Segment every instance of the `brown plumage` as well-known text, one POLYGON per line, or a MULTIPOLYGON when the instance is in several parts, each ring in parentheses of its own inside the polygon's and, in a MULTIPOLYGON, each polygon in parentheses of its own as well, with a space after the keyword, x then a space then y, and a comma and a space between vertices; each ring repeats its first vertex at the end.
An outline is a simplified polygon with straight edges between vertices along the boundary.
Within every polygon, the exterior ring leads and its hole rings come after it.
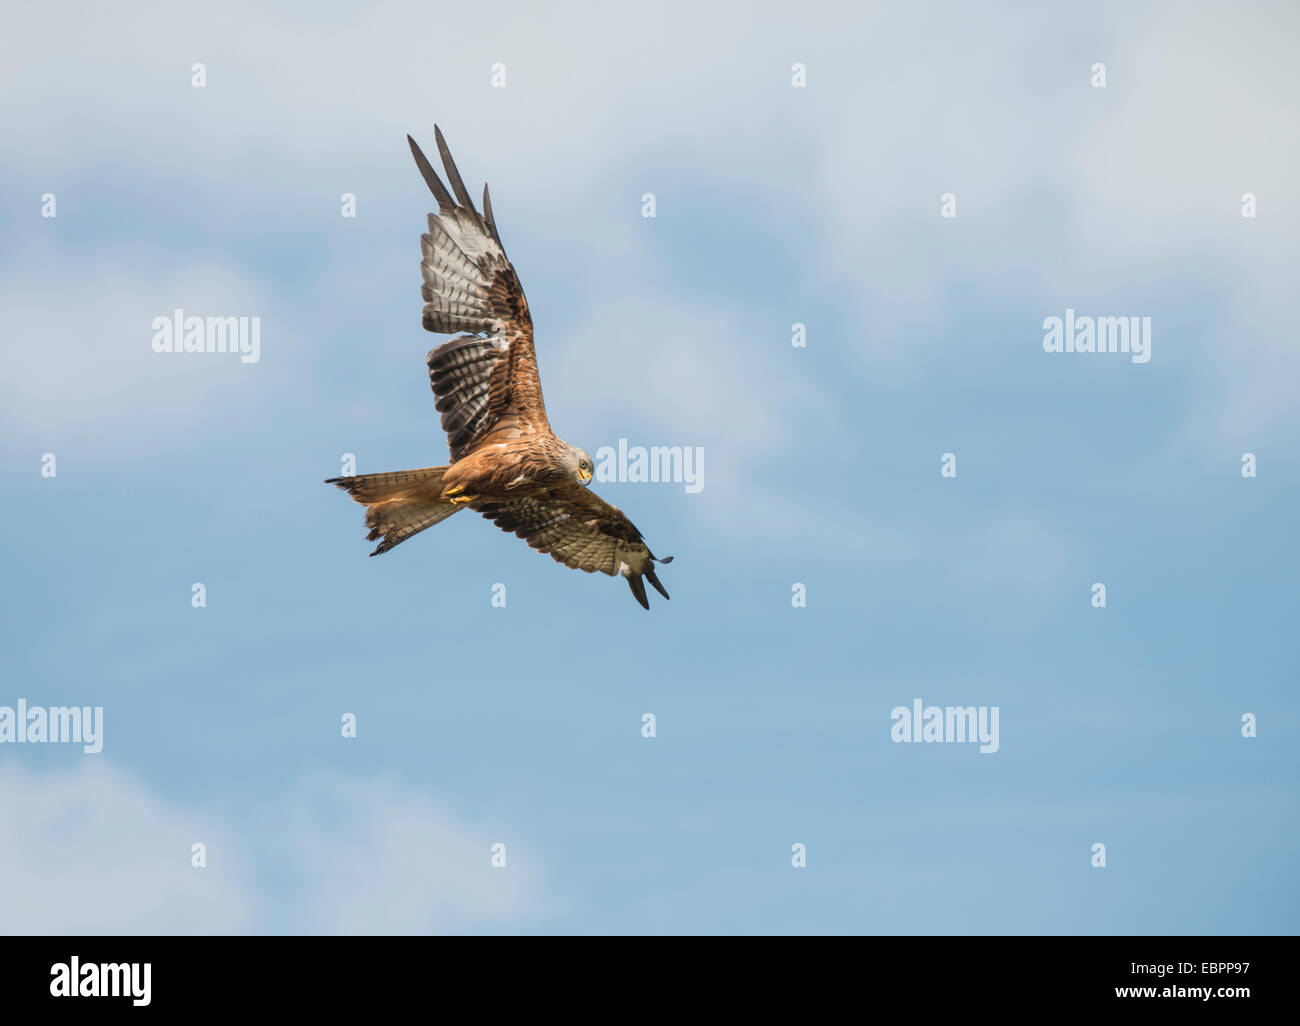
POLYGON ((626 515, 585 488, 595 470, 588 454, 556 437, 548 423, 537 367, 530 312, 521 285, 501 243, 485 184, 482 215, 476 209, 437 126, 434 135, 451 190, 447 189, 413 139, 407 137, 419 171, 438 202, 439 212, 428 216, 429 231, 421 237, 425 329, 439 334, 463 333, 427 353, 429 376, 452 458, 449 466, 329 479, 367 507, 368 539, 381 541, 371 555, 382 553, 467 506, 570 568, 625 577, 639 604, 649 609, 643 578, 668 599, 654 569, 657 560, 626 515))

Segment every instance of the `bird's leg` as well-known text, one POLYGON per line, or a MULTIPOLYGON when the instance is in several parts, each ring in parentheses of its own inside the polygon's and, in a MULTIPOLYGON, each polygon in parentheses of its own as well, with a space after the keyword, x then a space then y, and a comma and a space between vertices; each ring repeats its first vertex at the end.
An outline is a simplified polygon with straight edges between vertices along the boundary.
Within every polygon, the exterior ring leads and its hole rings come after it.
POLYGON ((464 494, 465 490, 465 485, 458 485, 444 492, 444 497, 454 505, 466 504, 475 500, 477 496, 464 494))

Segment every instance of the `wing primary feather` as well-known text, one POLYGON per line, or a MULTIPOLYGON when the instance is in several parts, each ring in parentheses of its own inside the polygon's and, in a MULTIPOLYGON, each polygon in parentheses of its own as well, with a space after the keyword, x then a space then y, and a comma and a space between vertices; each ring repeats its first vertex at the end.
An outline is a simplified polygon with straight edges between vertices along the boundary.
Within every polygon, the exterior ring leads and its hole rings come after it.
POLYGON ((656 590, 666 599, 670 598, 668 594, 656 575, 652 564, 645 572, 645 576, 656 590))
POLYGON ((441 181, 414 139, 408 134, 408 141, 418 168, 427 185, 438 201, 441 210, 448 211, 455 208, 455 203, 451 195, 441 181))
POLYGON ((453 191, 461 204, 473 213, 477 213, 476 209, 452 158, 444 138, 439 127, 435 125, 435 135, 438 148, 453 191))
POLYGON ((487 182, 484 186, 483 198, 484 215, 493 238, 501 248, 504 254, 504 248, 499 235, 492 209, 487 182))
POLYGON ((629 574, 626 579, 635 597, 642 607, 648 610, 649 606, 648 600, 642 579, 639 574, 629 574))

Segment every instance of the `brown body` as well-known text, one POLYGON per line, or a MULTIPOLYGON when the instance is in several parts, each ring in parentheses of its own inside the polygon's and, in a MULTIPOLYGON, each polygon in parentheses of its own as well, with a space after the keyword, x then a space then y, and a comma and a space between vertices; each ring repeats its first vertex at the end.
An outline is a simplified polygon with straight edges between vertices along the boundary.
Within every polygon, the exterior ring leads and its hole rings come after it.
POLYGON ((552 464, 539 456, 533 443, 524 438, 492 443, 472 452, 447 468, 444 478, 444 496, 448 490, 454 495, 462 492, 483 499, 507 500, 543 494, 562 481, 552 471, 552 464))
POLYGON ((593 470, 589 455, 556 437, 547 420, 534 349, 531 316, 519 280, 502 247, 485 185, 482 215, 475 208, 438 129, 434 131, 454 198, 413 140, 408 139, 419 170, 439 203, 439 213, 428 215, 429 232, 421 237, 425 329, 438 333, 468 332, 431 349, 426 360, 451 459, 449 466, 329 479, 367 507, 368 538, 381 542, 371 555, 378 555, 467 506, 570 568, 624 577, 641 606, 649 608, 643 578, 668 597, 654 570, 656 559, 633 524, 617 509, 587 489, 593 470))

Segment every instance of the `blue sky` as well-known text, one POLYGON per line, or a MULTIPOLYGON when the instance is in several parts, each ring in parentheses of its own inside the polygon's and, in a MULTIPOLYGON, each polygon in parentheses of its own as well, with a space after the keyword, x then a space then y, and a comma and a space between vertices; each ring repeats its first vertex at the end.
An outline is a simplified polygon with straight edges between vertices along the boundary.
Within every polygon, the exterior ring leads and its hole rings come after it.
POLYGON ((549 18, 499 5, 307 5, 273 14, 239 3, 187 10, 41 11, 0 42, 6 163, 0 210, 5 372, 0 379, 0 464, 6 476, 1 704, 104 706, 105 747, 0 744, 0 870, 20 897, 0 912, 4 932, 197 932, 1288 933, 1297 930, 1296 536, 1300 355, 1294 336, 1300 166, 1295 127, 1294 9, 1122 4, 1075 10, 961 5, 655 7, 597 15, 562 6, 549 18), (445 461, 424 364, 417 239, 433 203, 406 150, 407 131, 429 147, 438 122, 473 193, 488 179, 502 236, 529 297, 550 421, 572 443, 703 446, 706 484, 596 484, 673 563, 660 574, 673 599, 641 611, 622 582, 567 571, 481 520, 461 515, 371 560, 358 506, 322 482, 353 452, 362 473, 445 461), (262 318, 261 361, 152 352, 150 324, 174 310, 262 318), (1044 353, 1042 321, 1065 312, 1152 318, 1152 357, 1044 353), (1000 748, 891 742, 892 708, 925 704, 999 707, 1000 748), (340 737, 341 714, 357 716, 358 737, 340 737))

